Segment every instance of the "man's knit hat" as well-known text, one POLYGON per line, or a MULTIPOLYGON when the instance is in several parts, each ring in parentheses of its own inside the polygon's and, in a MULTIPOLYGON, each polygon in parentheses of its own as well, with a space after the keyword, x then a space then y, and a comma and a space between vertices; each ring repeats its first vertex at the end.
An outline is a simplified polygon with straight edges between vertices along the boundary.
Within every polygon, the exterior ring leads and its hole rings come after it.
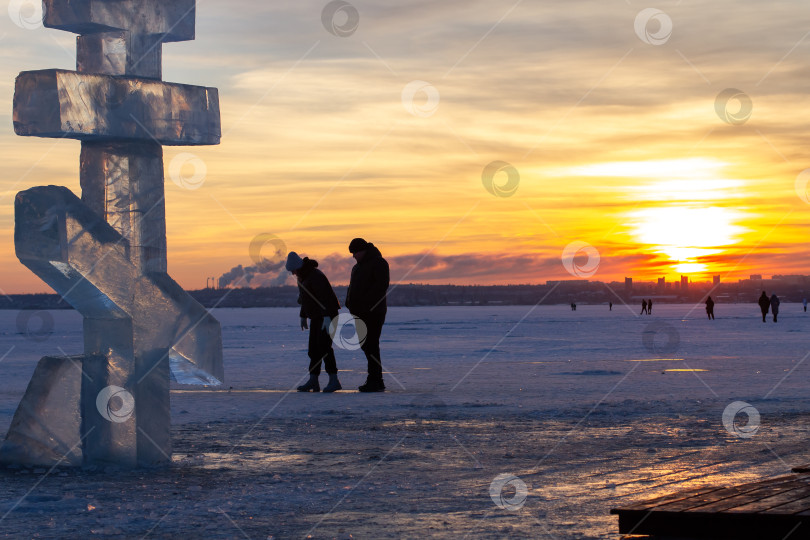
POLYGON ((289 252, 285 266, 287 271, 292 272, 298 270, 303 267, 304 262, 302 258, 295 252, 289 252))

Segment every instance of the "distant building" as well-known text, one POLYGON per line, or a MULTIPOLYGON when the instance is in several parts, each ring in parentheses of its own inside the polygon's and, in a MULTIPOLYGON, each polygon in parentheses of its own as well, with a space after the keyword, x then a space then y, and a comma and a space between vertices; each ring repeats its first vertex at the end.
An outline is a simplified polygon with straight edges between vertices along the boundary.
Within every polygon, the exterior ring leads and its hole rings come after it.
POLYGON ((762 275, 750 275, 750 277, 749 279, 753 281, 762 281, 763 278, 762 275))
POLYGON ((684 276, 682 275, 680 279, 681 289, 681 290, 685 292, 688 288, 689 283, 688 276, 684 276))
POLYGON ((632 291, 633 287, 633 279, 630 277, 625 277, 625 289, 628 291, 632 291))
POLYGON ((802 275, 773 275, 771 280, 777 280, 787 284, 796 285, 803 285, 806 281, 806 277, 802 275))
POLYGON ((720 284, 721 275, 716 275, 714 276, 713 277, 713 285, 716 286, 720 284))

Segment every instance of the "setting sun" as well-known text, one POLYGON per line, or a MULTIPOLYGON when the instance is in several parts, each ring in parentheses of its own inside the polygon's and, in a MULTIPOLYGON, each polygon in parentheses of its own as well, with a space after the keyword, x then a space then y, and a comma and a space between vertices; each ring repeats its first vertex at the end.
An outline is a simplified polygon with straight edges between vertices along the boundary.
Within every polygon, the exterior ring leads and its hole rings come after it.
POLYGON ((707 264, 700 262, 702 258, 722 253, 723 249, 733 246, 745 229, 737 224, 741 217, 739 213, 726 208, 716 207, 681 206, 659 206, 636 211, 630 214, 637 242, 645 248, 666 255, 672 263, 672 272, 683 273, 701 273, 713 271, 707 264))

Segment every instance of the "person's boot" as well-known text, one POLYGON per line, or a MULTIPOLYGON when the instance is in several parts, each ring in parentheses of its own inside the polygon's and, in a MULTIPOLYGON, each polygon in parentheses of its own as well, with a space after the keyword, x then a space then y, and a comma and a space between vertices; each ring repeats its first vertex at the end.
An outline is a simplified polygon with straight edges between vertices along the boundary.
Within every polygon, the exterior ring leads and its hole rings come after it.
POLYGON ((318 379, 318 376, 311 374, 310 375, 308 382, 303 385, 298 387, 297 390, 299 392, 320 392, 320 387, 318 379))
POLYGON ((338 378, 337 374, 328 374, 329 378, 329 382, 323 390, 324 393, 329 393, 337 391, 342 389, 342 386, 338 378))
POLYGON ((371 380, 367 379, 366 383, 358 388, 360 392, 385 392, 385 386, 382 380, 371 380))

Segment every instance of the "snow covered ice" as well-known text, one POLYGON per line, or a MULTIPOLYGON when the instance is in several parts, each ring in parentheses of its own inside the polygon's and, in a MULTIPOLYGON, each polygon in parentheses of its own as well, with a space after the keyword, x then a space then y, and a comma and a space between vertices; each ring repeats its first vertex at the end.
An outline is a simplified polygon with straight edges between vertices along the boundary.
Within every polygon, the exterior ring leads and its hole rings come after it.
MULTIPOLYGON (((611 507, 706 483, 737 483, 783 473, 810 460, 806 447, 810 405, 807 396, 809 319, 798 304, 783 304, 779 323, 762 323, 757 305, 716 305, 717 321, 708 321, 702 306, 657 304, 651 317, 617 304, 610 313, 607 306, 548 306, 391 308, 381 344, 389 391, 373 397, 347 390, 333 395, 289 393, 306 375, 306 336, 300 331, 296 309, 217 309, 213 313, 222 323, 228 383, 222 390, 173 384, 171 398, 175 465, 161 482, 151 476, 144 489, 143 473, 49 477, 34 491, 46 500, 24 502, 0 524, 3 533, 24 525, 25 515, 45 509, 53 519, 47 530, 62 534, 92 526, 111 534, 164 536, 196 533, 218 538, 240 535, 230 519, 252 537, 356 537, 395 538, 413 536, 496 538, 507 537, 618 538, 615 517, 607 514, 611 507), (761 413, 761 425, 752 438, 737 437, 723 426, 724 409, 735 401, 748 402, 761 413), (489 494, 494 478, 512 474, 527 485, 526 501, 515 511, 496 506, 489 494), (673 344, 668 328, 677 332, 677 348, 673 344), (62 495, 67 485, 76 499, 62 495)), ((33 342, 14 330, 3 335, 2 379, 0 429, 5 429, 40 355, 76 354, 82 350, 81 316, 71 311, 52 311, 55 332, 44 341, 33 342)), ((352 390, 365 380, 363 353, 336 349, 343 387, 352 390)), ((7 512, 37 480, 37 475, 6 473, 2 511, 7 512)), ((0 312, 3 328, 13 329, 16 312, 0 312)))

